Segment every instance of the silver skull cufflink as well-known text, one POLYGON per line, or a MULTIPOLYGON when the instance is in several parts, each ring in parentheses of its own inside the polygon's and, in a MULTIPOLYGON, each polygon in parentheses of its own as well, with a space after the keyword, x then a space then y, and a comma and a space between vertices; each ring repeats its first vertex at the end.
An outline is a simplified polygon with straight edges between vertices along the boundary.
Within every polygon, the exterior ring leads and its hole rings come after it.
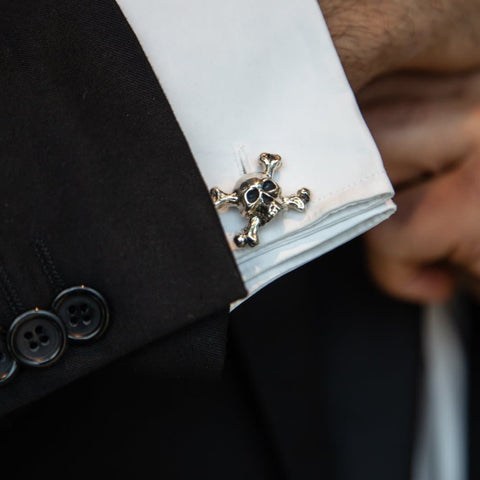
POLYGON ((233 193, 226 193, 215 187, 210 190, 210 195, 215 206, 219 210, 235 207, 239 209, 241 214, 248 219, 248 224, 240 234, 235 235, 234 242, 241 249, 247 245, 253 247, 259 244, 258 229, 276 217, 282 210, 291 209, 301 212, 305 211, 306 205, 310 200, 311 194, 307 188, 300 188, 296 194, 284 197, 278 184, 272 179, 276 170, 281 167, 281 156, 276 154, 262 153, 258 159, 263 168, 263 172, 250 173, 241 177, 235 186, 233 193))

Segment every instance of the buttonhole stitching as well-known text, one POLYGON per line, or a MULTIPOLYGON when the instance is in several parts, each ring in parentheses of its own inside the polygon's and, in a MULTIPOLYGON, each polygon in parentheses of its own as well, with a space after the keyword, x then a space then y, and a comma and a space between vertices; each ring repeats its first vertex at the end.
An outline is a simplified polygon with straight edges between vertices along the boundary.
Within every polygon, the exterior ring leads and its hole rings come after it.
POLYGON ((17 316, 25 310, 23 305, 19 297, 7 272, 4 267, 0 264, 0 289, 7 304, 12 313, 17 316))
POLYGON ((43 239, 36 238, 33 243, 35 253, 40 263, 41 269, 47 280, 50 285, 55 291, 57 293, 61 291, 65 288, 65 284, 62 277, 57 269, 52 257, 51 253, 43 239))

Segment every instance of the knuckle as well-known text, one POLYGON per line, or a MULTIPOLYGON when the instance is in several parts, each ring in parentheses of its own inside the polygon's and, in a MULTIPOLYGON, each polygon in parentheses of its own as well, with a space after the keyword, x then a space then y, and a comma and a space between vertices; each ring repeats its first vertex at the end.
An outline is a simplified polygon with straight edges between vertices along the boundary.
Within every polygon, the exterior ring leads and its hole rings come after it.
POLYGON ((469 206, 473 206, 476 208, 480 201, 480 156, 468 162, 468 165, 463 169, 460 181, 460 191, 462 192, 464 204, 463 208, 469 208, 469 206))

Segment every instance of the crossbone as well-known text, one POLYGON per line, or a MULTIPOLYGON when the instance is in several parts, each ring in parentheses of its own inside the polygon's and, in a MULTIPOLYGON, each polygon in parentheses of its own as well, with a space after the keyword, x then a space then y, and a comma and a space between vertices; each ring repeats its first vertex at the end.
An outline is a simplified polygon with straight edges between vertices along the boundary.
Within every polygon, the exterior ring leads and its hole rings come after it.
POLYGON ((285 197, 281 195, 281 188, 273 179, 274 172, 281 167, 281 156, 276 154, 262 153, 258 159, 263 168, 263 172, 252 173, 241 177, 235 186, 233 193, 225 193, 217 187, 210 189, 210 195, 217 210, 224 210, 231 207, 235 207, 239 209, 242 215, 248 219, 248 224, 240 234, 235 235, 234 240, 237 247, 242 248, 247 245, 253 247, 259 244, 258 233, 259 227, 269 222, 279 214, 282 210, 293 209, 300 212, 304 211, 311 196, 310 191, 306 188, 301 188, 296 194, 285 197))

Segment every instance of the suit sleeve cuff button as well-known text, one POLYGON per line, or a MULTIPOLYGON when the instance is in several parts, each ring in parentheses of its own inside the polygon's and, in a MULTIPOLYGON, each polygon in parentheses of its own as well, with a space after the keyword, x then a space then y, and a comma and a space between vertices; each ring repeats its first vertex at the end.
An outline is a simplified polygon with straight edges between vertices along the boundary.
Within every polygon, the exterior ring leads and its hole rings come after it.
POLYGON ((14 375, 17 370, 17 363, 14 358, 9 351, 4 336, 0 337, 0 386, 6 384, 14 375))
POLYGON ((93 341, 99 339, 105 331, 109 323, 109 310, 106 302, 103 296, 97 290, 83 286, 67 288, 59 294, 55 299, 52 306, 55 313, 59 316, 63 323, 67 332, 68 338, 73 341, 93 341))
POLYGON ((21 364, 33 367, 44 367, 49 366, 55 363, 62 357, 66 347, 66 333, 63 324, 59 318, 51 312, 35 309, 26 312, 16 318, 10 327, 7 336, 7 342, 9 350, 15 359, 21 364))

